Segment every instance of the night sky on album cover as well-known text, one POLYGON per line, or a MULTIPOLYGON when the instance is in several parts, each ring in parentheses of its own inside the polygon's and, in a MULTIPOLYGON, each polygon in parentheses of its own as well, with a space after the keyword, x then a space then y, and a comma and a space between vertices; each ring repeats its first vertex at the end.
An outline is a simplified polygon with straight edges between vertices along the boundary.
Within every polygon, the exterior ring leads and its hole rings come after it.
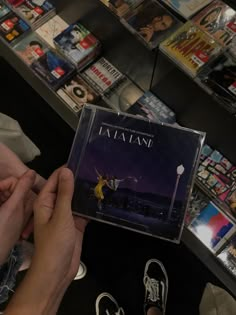
MULTIPOLYGON (((86 148, 86 152, 79 170, 79 177, 92 181, 96 181, 97 177, 95 167, 101 175, 116 176, 119 180, 128 176, 134 176, 139 180, 135 188, 139 192, 157 193, 166 196, 172 196, 176 178, 176 169, 178 165, 183 164, 185 168, 185 171, 181 178, 177 195, 177 199, 184 199, 186 192, 186 188, 196 155, 196 147, 199 143, 199 134, 194 133, 155 124, 151 124, 138 120, 132 121, 128 120, 124 122, 123 118, 116 115, 112 119, 106 112, 102 118, 97 118, 94 127, 90 141, 86 148), (153 134, 155 135, 153 139, 154 143, 152 148, 148 148, 134 144, 125 143, 119 140, 110 139, 104 136, 98 136, 100 126, 103 121, 112 125, 120 125, 126 128, 153 134)), ((122 187, 131 184, 127 181, 122 187)))

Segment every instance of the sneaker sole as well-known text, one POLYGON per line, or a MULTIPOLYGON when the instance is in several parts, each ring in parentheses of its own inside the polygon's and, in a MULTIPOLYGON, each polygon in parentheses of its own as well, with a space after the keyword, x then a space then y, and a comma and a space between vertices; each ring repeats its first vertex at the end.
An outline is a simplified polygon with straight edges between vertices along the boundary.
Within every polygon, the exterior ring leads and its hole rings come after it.
POLYGON ((77 280, 79 280, 85 277, 87 273, 87 268, 83 262, 80 262, 80 264, 78 272, 74 279, 74 281, 77 280), (82 267, 82 271, 81 273, 81 269, 82 267))
MULTIPOLYGON (((161 268, 161 269, 165 276, 166 280, 166 286, 165 303, 165 309, 166 307, 168 294, 169 282, 167 273, 165 268, 161 261, 160 261, 156 259, 152 259, 148 260, 145 266, 144 273, 144 278, 147 273, 148 268, 151 263, 153 263, 153 262, 158 264, 161 268)), ((165 311, 167 310, 164 310, 163 313, 163 315, 165 315, 165 311)), ((144 294, 146 295, 146 293, 144 294)), ((145 297, 146 300, 146 296, 145 297)))

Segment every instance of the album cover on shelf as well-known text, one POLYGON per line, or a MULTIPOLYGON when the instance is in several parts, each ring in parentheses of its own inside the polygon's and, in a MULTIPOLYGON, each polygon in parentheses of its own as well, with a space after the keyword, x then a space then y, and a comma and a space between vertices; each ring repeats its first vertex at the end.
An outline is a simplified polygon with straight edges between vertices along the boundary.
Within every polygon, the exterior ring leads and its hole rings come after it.
POLYGON ((25 0, 5 0, 6 3, 14 7, 16 7, 23 3, 25 0))
POLYGON ((231 220, 222 212, 220 210, 214 203, 210 202, 199 214, 192 222, 189 226, 189 228, 193 233, 197 237, 202 241, 204 245, 208 247, 211 251, 215 253, 221 249, 225 243, 235 232, 235 226, 231 220))
POLYGON ((236 175, 236 167, 226 158, 218 151, 214 150, 199 166, 197 173, 197 182, 200 182, 204 189, 209 192, 211 196, 215 198, 224 206, 224 210, 232 217, 236 217, 236 187, 235 183, 236 175))
POLYGON ((175 62, 187 72, 190 76, 195 77, 198 73, 209 62, 218 56, 222 49, 221 45, 220 45, 212 38, 201 30, 191 22, 187 22, 168 38, 160 45, 161 50, 171 58, 175 62))
POLYGON ((108 60, 103 57, 82 72, 82 76, 101 94, 102 94, 106 91, 114 84, 123 76, 121 72, 111 64, 108 60))
POLYGON ((48 48, 48 46, 43 42, 41 38, 34 33, 30 33, 29 35, 22 39, 19 43, 12 47, 17 54, 26 64, 30 66, 33 62, 42 56, 48 48))
POLYGON ((107 104, 107 105, 116 111, 121 112, 125 112, 143 95, 143 91, 127 77, 125 75, 117 81, 114 85, 105 92, 104 93, 102 97, 103 99, 107 104))
POLYGON ((50 50, 48 50, 37 60, 32 63, 31 66, 32 70, 51 88, 53 89, 57 89, 62 85, 72 76, 75 71, 74 67, 70 62, 63 58, 55 52, 50 50))
POLYGON ((30 30, 30 26, 22 19, 13 12, 10 12, 1 19, 0 20, 0 36, 9 43, 12 43, 24 35, 30 30))
POLYGON ((203 147, 200 158, 200 161, 202 161, 206 159, 206 158, 210 156, 213 151, 213 150, 209 145, 205 144, 203 147))
POLYGON ((150 120, 150 121, 162 123, 175 124, 176 120, 175 113, 166 105, 152 93, 149 91, 143 94, 137 101, 137 102, 128 109, 127 113, 129 113, 137 116, 144 117, 150 120))
POLYGON ((6 7, 8 6, 6 5, 1 1, 0 2, 0 19, 1 19, 9 13, 10 13, 11 9, 10 11, 10 8, 6 7))
POLYGON ((162 40, 166 38, 178 28, 181 24, 167 9, 162 6, 157 2, 152 0, 145 1, 139 6, 126 15, 121 21, 132 33, 134 33, 148 45, 152 49, 156 48, 162 40))
POLYGON ((74 213, 122 227, 176 242, 180 241, 184 218, 190 195, 199 157, 204 139, 205 134, 184 128, 178 128, 168 125, 152 123, 142 118, 135 118, 134 116, 86 105, 81 112, 80 120, 70 155, 68 164, 75 176, 75 189, 72 207, 74 213), (155 168, 150 167, 154 162, 155 168))
POLYGON ((229 53, 225 53, 218 58, 208 67, 201 73, 199 75, 201 82, 208 87, 221 102, 221 103, 225 105, 229 111, 233 113, 236 112, 236 57, 229 53))
POLYGON ((76 23, 71 25, 61 33, 54 39, 54 43, 58 50, 63 54, 76 66, 80 69, 84 67, 89 63, 99 54, 101 45, 98 39, 88 30, 80 23, 76 23))
POLYGON ((163 2, 171 7, 181 15, 187 19, 189 18, 195 14, 206 6, 214 0, 162 0, 163 2))
POLYGON ((56 49, 56 47, 54 44, 54 38, 57 36, 69 26, 69 24, 64 21, 59 15, 55 15, 55 16, 40 27, 36 30, 36 33, 43 38, 43 40, 47 42, 52 48, 56 49))
POLYGON ((144 1, 145 0, 104 0, 106 1, 102 0, 100 1, 106 5, 106 6, 110 8, 110 10, 114 12, 117 15, 121 17, 127 13, 128 12, 132 10, 144 1))
POLYGON ((30 24, 32 28, 36 28, 40 26, 44 22, 55 14, 55 7, 49 1, 45 1, 40 5, 35 4, 34 1, 26 0, 16 8, 17 14, 18 14, 30 24))
POLYGON ((211 201, 209 197, 207 196, 200 190, 195 186, 193 189, 193 190, 192 194, 190 198, 190 202, 186 213, 185 221, 185 225, 188 226, 200 213, 210 202, 211 201))
POLYGON ((236 276, 236 235, 233 236, 233 237, 223 250, 219 253, 217 257, 231 273, 235 276, 236 276))
POLYGON ((195 16, 192 20, 199 28, 210 35, 221 44, 224 46, 228 46, 232 39, 236 34, 236 13, 234 9, 233 9, 224 2, 219 0, 213 2, 203 10, 195 16))
POLYGON ((88 83, 83 80, 81 76, 77 74, 70 80, 63 85, 57 92, 60 97, 77 113, 82 109, 83 105, 87 103, 94 104, 96 103, 100 96, 99 95, 88 83), (69 97, 69 101, 68 103, 68 99, 69 97))

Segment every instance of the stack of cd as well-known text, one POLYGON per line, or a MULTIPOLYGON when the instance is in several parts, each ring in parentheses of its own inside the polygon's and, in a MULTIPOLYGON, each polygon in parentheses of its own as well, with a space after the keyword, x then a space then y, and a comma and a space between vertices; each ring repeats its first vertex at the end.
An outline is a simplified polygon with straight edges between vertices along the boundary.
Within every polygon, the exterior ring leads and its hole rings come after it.
POLYGON ((13 10, 23 19, 30 25, 33 30, 37 29, 39 27, 54 16, 56 13, 55 7, 49 1, 45 0, 28 0, 20 1, 12 0, 8 0, 8 2, 12 7, 13 10))
POLYGON ((64 31, 54 38, 54 43, 58 50, 66 57, 80 70, 87 66, 90 63, 98 56, 101 50, 101 44, 99 40, 88 30, 81 24, 77 22, 77 23, 71 25, 67 28, 64 31))
POLYGON ((0 1, 0 37, 4 39, 7 43, 14 43, 19 39, 20 39, 30 30, 30 26, 28 24, 12 11, 11 12, 10 8, 0 1))

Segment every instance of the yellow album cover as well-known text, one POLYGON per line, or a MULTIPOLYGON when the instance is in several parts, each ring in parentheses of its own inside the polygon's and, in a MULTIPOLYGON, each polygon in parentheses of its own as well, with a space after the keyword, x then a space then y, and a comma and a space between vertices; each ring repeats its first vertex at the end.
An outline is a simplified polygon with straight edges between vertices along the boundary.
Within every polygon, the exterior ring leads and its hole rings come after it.
POLYGON ((216 41, 202 31, 196 26, 191 22, 189 21, 182 26, 173 34, 171 36, 161 43, 160 49, 183 68, 187 72, 193 77, 197 75, 197 74, 202 68, 205 65, 213 58, 217 56, 220 52, 222 48, 216 41))

